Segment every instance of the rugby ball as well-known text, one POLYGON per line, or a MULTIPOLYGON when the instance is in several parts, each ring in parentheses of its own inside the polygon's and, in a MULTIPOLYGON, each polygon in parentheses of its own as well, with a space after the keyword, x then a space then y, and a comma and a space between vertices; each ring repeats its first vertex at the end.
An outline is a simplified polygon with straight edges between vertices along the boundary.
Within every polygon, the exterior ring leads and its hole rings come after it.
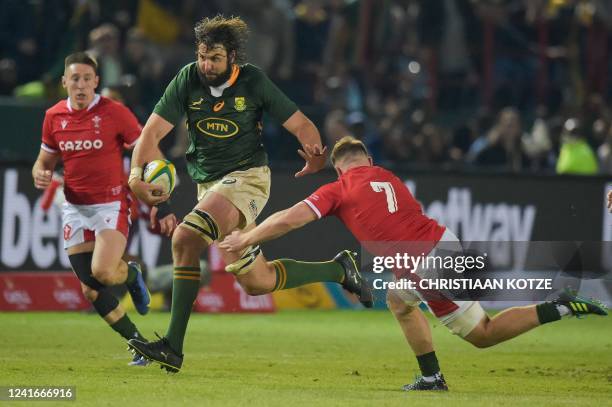
POLYGON ((153 184, 160 185, 164 188, 163 193, 170 194, 174 189, 176 181, 176 172, 174 164, 167 160, 163 159, 159 159, 149 162, 145 167, 143 173, 143 180, 148 183, 153 184))

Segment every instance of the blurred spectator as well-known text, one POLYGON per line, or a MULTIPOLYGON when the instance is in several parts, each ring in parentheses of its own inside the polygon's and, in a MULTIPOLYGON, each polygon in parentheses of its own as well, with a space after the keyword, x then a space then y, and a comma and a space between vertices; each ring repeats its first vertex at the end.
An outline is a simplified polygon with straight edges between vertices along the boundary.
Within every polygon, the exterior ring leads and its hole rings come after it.
POLYGON ((287 80, 291 77, 295 52, 295 42, 292 12, 288 1, 274 0, 251 0, 247 1, 237 0, 228 1, 231 5, 232 12, 240 16, 248 24, 250 32, 246 50, 250 62, 264 70, 273 80, 287 80))
POLYGON ((104 87, 109 86, 116 86, 120 83, 120 79, 123 73, 123 69, 121 61, 120 48, 120 33, 116 26, 110 23, 106 23, 92 30, 89 35, 90 52, 96 58, 99 68, 100 86, 104 87))
POLYGON ((123 72, 131 75, 136 78, 138 91, 136 103, 132 108, 135 114, 143 121, 149 114, 158 100, 159 96, 163 93, 165 81, 163 77, 164 69, 164 59, 159 57, 159 52, 154 45, 148 40, 139 28, 133 28, 128 31, 125 44, 122 61, 123 72))
POLYGON ((441 128, 431 123, 426 123, 422 128, 420 132, 413 140, 416 152, 416 162, 423 164, 441 164, 449 161, 448 145, 446 137, 441 128))
POLYGON ((14 60, 17 66, 18 82, 22 83, 34 80, 42 73, 41 67, 37 62, 37 54, 39 50, 37 39, 36 26, 31 19, 35 14, 35 10, 32 2, 20 0, 0 0, 0 57, 8 57, 14 60))
POLYGON ((543 106, 539 106, 537 110, 537 115, 530 132, 524 135, 522 140, 524 151, 531 161, 531 170, 540 170, 550 167, 552 148, 552 142, 549 134, 549 130, 547 120, 547 109, 543 106))
POLYGON ((580 122, 574 118, 570 118, 565 122, 563 131, 561 148, 556 168, 557 174, 595 175, 598 171, 598 167, 597 160, 593 151, 587 142, 583 135, 580 122))
POLYGON ((294 9, 295 19, 295 55, 293 92, 294 98, 298 104, 314 103, 317 89, 320 85, 323 69, 323 63, 322 56, 324 52, 330 24, 329 15, 323 4, 323 0, 302 0, 297 3, 294 9))
POLYGON ((349 130, 346 123, 345 118, 345 113, 342 109, 337 109, 331 111, 326 117, 324 124, 323 133, 323 137, 327 145, 331 147, 338 141, 345 136, 352 135, 349 130))
POLYGON ((598 149, 597 152, 599 163, 600 172, 605 174, 612 175, 612 125, 608 125, 608 129, 606 137, 604 141, 598 149))
POLYGON ((9 58, 0 59, 0 95, 7 96, 12 95, 13 91, 17 85, 17 71, 16 64, 14 60, 9 58))
MULTIPOLYGON (((423 166, 462 168, 472 165, 510 171, 553 171, 560 151, 570 151, 573 156, 584 140, 598 154, 603 171, 608 171, 612 144, 610 132, 612 89, 612 2, 608 0, 263 0, 180 0, 54 0, 36 1, 0 0, 0 94, 53 102, 62 96, 59 84, 65 54, 90 47, 100 63, 101 85, 121 92, 127 104, 144 122, 177 69, 194 60, 193 23, 204 16, 219 13, 241 15, 250 25, 249 59, 276 79, 276 83, 300 105, 318 125, 328 145, 348 133, 364 139, 378 160, 388 164, 408 162, 423 166), (565 121, 574 115, 581 124, 579 143, 561 140, 565 121)), ((296 159, 294 140, 285 136, 282 128, 264 119, 264 142, 270 145, 270 161, 296 159)), ((175 156, 185 150, 179 129, 164 141, 175 156)))
POLYGON ((468 154, 468 160, 476 166, 491 167, 513 171, 520 171, 521 169, 529 167, 529 160, 523 149, 523 139, 528 137, 523 131, 521 119, 517 110, 513 108, 505 108, 499 114, 498 119, 494 126, 490 129, 486 136, 480 138, 475 141, 468 154))
POLYGON ((482 28, 474 13, 474 8, 469 0, 421 0, 420 8, 419 32, 421 39, 426 62, 430 71, 437 75, 433 98, 438 98, 438 103, 442 108, 461 107, 468 103, 474 103, 475 88, 477 77, 477 68, 480 63, 480 53, 478 37, 482 35, 482 28))

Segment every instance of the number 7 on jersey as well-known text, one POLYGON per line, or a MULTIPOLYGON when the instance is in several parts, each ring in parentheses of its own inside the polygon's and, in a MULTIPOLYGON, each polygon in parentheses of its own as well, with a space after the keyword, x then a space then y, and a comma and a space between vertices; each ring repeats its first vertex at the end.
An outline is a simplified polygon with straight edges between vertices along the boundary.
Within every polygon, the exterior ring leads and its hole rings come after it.
POLYGON ((376 192, 385 192, 388 207, 388 211, 391 213, 395 213, 398 209, 396 196, 392 184, 389 182, 370 182, 372 189, 376 192))

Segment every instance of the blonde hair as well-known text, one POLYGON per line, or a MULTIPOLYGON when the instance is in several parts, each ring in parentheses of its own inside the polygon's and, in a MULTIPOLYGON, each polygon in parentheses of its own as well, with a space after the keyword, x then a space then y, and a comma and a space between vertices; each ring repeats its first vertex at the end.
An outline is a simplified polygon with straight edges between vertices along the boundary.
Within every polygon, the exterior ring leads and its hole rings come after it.
POLYGON ((332 150, 331 155, 331 161, 333 165, 339 160, 349 155, 362 154, 369 156, 368 150, 367 149, 363 142, 359 140, 352 136, 346 136, 337 141, 332 150))

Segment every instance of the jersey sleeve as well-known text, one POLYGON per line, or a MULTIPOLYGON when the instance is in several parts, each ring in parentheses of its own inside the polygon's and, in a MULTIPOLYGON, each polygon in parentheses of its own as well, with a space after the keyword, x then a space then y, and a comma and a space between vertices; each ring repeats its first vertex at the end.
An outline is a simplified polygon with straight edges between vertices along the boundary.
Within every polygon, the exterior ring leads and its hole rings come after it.
POLYGON ((277 120, 281 124, 285 122, 288 118, 298 110, 297 105, 286 96, 286 95, 261 71, 258 80, 259 89, 262 98, 264 110, 277 120))
POLYGON ((184 114, 186 102, 187 93, 189 65, 185 67, 172 79, 161 98, 154 108, 154 112, 162 117, 169 122, 176 125, 184 114))
POLYGON ((59 152, 59 149, 55 140, 52 130, 52 120, 49 114, 47 113, 44 118, 42 129, 42 141, 41 148, 46 151, 50 153, 55 154, 59 152))
POLYGON ((315 213, 319 219, 320 218, 333 214, 338 207, 341 201, 340 196, 339 183, 335 182, 333 183, 327 184, 321 187, 313 193, 307 198, 303 200, 315 213))
POLYGON ((116 115, 116 121, 119 125, 119 133, 122 141, 126 147, 133 147, 141 133, 142 127, 133 113, 126 107, 118 103, 115 113, 116 115))

